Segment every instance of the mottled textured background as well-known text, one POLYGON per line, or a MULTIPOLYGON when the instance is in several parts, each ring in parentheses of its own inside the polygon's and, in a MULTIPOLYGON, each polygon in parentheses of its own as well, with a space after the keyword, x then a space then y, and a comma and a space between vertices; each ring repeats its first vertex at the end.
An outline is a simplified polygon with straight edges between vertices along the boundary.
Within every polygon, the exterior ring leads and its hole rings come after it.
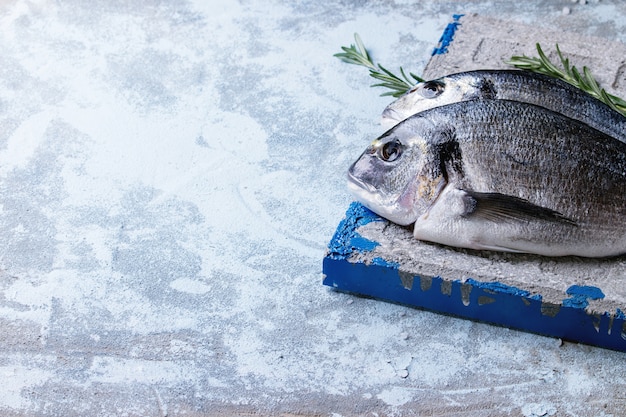
POLYGON ((323 2, 257 1, 98 1, 7 0, 0 2, 0 373, 0 414, 7 416, 337 415, 604 416, 626 414, 626 355, 332 292, 321 284, 321 262, 326 246, 351 199, 345 188, 345 169, 381 130, 377 119, 390 98, 380 98, 365 70, 342 63, 332 56, 358 32, 376 59, 395 71, 399 65, 420 74, 452 13, 469 12, 626 42, 626 3, 619 0, 588 1, 586 5, 565 0, 525 1, 335 1, 323 2))

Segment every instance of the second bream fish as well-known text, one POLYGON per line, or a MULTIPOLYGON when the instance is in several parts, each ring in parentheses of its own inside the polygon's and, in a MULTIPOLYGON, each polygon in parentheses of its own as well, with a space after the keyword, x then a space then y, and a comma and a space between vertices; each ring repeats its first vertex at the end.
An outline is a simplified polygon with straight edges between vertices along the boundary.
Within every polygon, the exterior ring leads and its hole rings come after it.
POLYGON ((348 171, 349 187, 358 200, 377 214, 401 225, 413 225, 413 234, 418 239, 462 248, 531 253, 550 256, 575 255, 589 257, 614 256, 626 251, 626 144, 570 118, 535 105, 507 100, 477 100, 450 104, 419 113, 402 122, 374 141, 348 171))
POLYGON ((506 99, 538 105, 585 123, 626 143, 626 117, 583 91, 565 82, 552 77, 521 70, 479 70, 453 74, 437 79, 417 84, 408 92, 387 106, 382 115, 383 126, 390 127, 421 111, 456 102, 479 99, 506 99))

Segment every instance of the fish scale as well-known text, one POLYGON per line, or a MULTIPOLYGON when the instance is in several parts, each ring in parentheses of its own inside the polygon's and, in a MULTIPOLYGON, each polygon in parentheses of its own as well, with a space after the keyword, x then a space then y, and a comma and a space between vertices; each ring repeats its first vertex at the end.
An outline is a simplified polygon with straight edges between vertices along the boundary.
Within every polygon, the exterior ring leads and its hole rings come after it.
MULTIPOLYGON (((566 195, 581 194, 582 189, 593 193, 593 200, 598 201, 608 197, 608 204, 625 202, 619 194, 607 194, 602 186, 598 187, 602 181, 616 182, 619 191, 625 191, 626 145, 576 122, 537 107, 508 101, 490 101, 486 102, 451 105, 422 116, 431 117, 437 125, 454 124, 457 139, 461 147, 464 167, 477 166, 476 179, 489 179, 500 184, 497 189, 488 190, 503 192, 511 189, 520 191, 519 198, 532 198, 523 191, 535 187, 546 189, 544 180, 551 177, 560 179, 559 186, 566 195), (502 155, 517 155, 521 162, 505 163, 511 160, 502 155), (583 165, 580 172, 587 173, 587 178, 576 174, 578 165, 583 165), (481 113, 488 117, 499 111, 497 119, 480 117, 481 113), (589 178, 595 179, 596 183, 590 188, 589 178), (481 119, 489 123, 488 127, 484 125, 481 119), (540 134, 533 135, 533 129, 540 134), (598 153, 599 147, 604 152, 598 153), (610 178, 611 174, 618 178, 610 178), (461 108, 462 116, 458 115, 461 108)), ((420 116, 410 122, 419 124, 420 116)), ((552 194, 545 192, 544 199, 552 194)), ((566 208, 574 210, 574 206, 566 208)))
POLYGON ((626 144, 585 124, 539 106, 515 101, 485 99, 453 103, 421 112, 405 120, 374 142, 349 169, 349 184, 357 199, 378 214, 401 224, 414 224, 415 236, 420 239, 467 248, 526 252, 550 255, 610 256, 626 252, 626 174, 626 144), (401 148, 400 157, 391 161, 385 161, 380 152, 392 143, 401 148))

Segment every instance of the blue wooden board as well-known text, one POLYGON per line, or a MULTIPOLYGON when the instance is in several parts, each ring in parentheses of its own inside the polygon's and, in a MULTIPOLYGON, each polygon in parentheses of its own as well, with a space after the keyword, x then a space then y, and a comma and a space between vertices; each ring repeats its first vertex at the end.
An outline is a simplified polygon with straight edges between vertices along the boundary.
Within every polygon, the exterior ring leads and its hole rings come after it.
POLYGON ((438 312, 540 334, 626 352, 626 317, 621 308, 614 308, 610 311, 600 311, 589 308, 590 302, 606 298, 603 290, 595 285, 570 284, 559 299, 547 301, 535 291, 510 285, 499 281, 482 281, 469 277, 439 276, 426 272, 416 273, 407 269, 396 259, 386 259, 381 254, 381 244, 361 235, 360 229, 373 222, 388 223, 360 204, 352 203, 330 242, 327 253, 323 261, 323 284, 339 290, 438 312))

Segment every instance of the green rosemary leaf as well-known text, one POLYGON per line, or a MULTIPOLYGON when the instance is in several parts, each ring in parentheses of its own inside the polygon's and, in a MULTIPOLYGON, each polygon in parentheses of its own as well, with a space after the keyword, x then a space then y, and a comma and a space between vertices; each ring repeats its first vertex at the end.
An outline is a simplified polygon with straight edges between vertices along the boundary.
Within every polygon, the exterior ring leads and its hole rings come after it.
POLYGON ((423 77, 418 76, 411 72, 409 74, 414 80, 413 85, 416 81, 418 83, 425 82, 425 79, 421 78, 423 77))
MULTIPOLYGON (((391 90, 380 95, 387 96, 399 97, 409 90, 415 83, 407 77, 402 67, 400 67, 401 76, 396 75, 379 64, 374 63, 369 53, 365 47, 359 35, 355 32, 355 44, 351 44, 350 47, 341 46, 342 52, 333 55, 338 58, 343 62, 356 65, 363 66, 369 69, 370 76, 378 80, 384 82, 371 85, 373 87, 383 87, 391 90)), ((417 82, 421 82, 424 80, 410 72, 409 75, 417 82)))
POLYGON ((559 47, 557 43, 556 46, 556 50, 559 57, 561 61, 565 73, 569 73, 571 71, 569 61, 569 59, 564 57, 561 52, 559 47))
POLYGON ((539 43, 537 43, 536 46, 540 61, 545 69, 545 70, 550 72, 554 72, 556 69, 551 63, 543 51, 539 43))
POLYGON ((356 32, 355 34, 355 41, 358 47, 360 54, 368 61, 366 62, 371 62, 371 58, 360 37, 356 32))
POLYGON ((556 50, 562 68, 560 68, 553 64, 544 52, 537 42, 536 47, 539 57, 513 56, 506 63, 520 69, 532 71, 557 78, 569 83, 595 97, 626 117, 626 101, 618 97, 607 93, 597 82, 588 68, 584 66, 581 73, 574 65, 571 65, 569 59, 563 56, 563 55, 557 43, 556 50))
POLYGON ((403 95, 405 93, 394 91, 390 91, 380 94, 381 97, 390 96, 396 98, 397 98, 403 95))
POLYGON ((601 89, 600 94, 600 100, 601 100, 607 104, 613 109, 619 112, 623 112, 623 108, 622 110, 616 105, 608 94, 604 89, 601 89))
POLYGON ((626 110, 626 100, 624 100, 618 97, 611 94, 607 93, 607 95, 616 106, 625 108, 626 110))
POLYGON ((585 66, 583 68, 583 72, 586 82, 596 94, 601 95, 603 90, 600 87, 596 80, 593 77, 589 69, 585 66))

